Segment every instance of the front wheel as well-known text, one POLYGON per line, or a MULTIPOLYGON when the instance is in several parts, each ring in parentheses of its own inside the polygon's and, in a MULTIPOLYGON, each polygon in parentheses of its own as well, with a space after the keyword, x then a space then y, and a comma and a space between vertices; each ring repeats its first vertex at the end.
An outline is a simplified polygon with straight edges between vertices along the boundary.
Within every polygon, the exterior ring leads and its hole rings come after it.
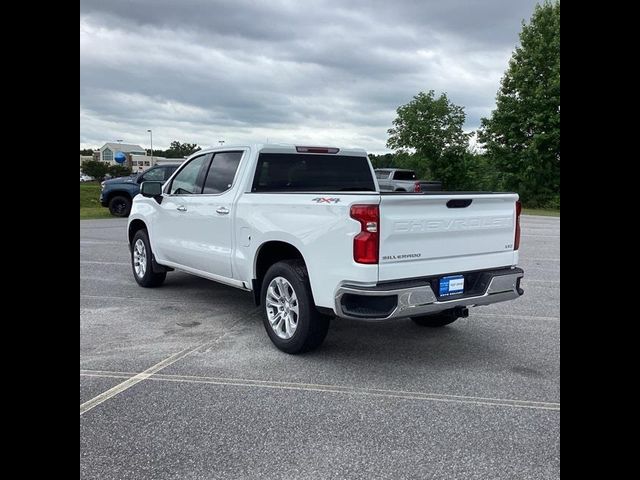
POLYGON ((154 273, 152 266, 152 253, 148 236, 147 231, 143 229, 136 231, 132 242, 131 255, 132 268, 135 280, 141 287, 155 287, 161 285, 164 281, 166 277, 166 272, 154 273))
POLYGON ((276 347, 289 354, 294 354, 312 350, 318 347, 324 340, 327 334, 330 322, 329 317, 319 314, 314 304, 307 271, 305 264, 299 260, 285 260, 271 266, 263 279, 261 291, 261 306, 263 310, 263 322, 268 335, 276 347))

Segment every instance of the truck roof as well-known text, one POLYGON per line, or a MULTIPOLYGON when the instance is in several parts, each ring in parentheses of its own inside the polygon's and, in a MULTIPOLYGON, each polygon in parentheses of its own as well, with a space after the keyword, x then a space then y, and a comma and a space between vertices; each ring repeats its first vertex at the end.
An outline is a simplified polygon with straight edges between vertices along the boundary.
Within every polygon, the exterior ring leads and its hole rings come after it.
POLYGON ((335 148, 339 149, 337 153, 330 153, 336 155, 359 156, 366 156, 366 150, 361 148, 345 148, 333 145, 328 146, 324 145, 316 145, 305 143, 292 144, 276 143, 270 143, 268 144, 263 143, 259 144, 234 144, 215 147, 199 150, 198 154, 219 151, 224 151, 235 148, 250 148, 259 152, 272 153, 306 153, 297 151, 297 147, 303 147, 335 149, 335 148))

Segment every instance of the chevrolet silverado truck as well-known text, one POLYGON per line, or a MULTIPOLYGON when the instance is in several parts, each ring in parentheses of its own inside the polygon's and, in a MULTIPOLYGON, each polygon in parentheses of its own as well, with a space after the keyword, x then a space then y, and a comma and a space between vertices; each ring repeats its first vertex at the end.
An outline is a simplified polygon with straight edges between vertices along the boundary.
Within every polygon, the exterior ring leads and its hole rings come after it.
POLYGON ((168 272, 176 269, 253 293, 255 303, 260 307, 266 332, 277 348, 292 354, 314 349, 324 341, 332 317, 380 321, 407 317, 420 326, 441 327, 468 315, 468 308, 516 299, 524 293, 519 284, 524 271, 517 267, 520 236, 520 204, 516 193, 468 192, 438 192, 431 194, 381 192, 365 150, 266 144, 216 148, 200 151, 188 158, 166 182, 145 181, 141 185, 141 194, 134 198, 127 229, 134 280, 142 287, 160 287, 168 272))
POLYGON ((439 191, 443 189, 440 181, 434 181, 418 180, 414 170, 391 168, 385 169, 376 169, 375 174, 381 191, 412 192, 418 193, 423 192, 439 191))
POLYGON ((152 167, 141 173, 123 177, 117 177, 112 179, 106 180, 101 183, 101 190, 99 201, 103 207, 107 207, 112 215, 120 217, 125 217, 129 215, 133 198, 139 193, 140 185, 143 181, 166 181, 178 167, 179 163, 175 164, 165 164, 152 167))

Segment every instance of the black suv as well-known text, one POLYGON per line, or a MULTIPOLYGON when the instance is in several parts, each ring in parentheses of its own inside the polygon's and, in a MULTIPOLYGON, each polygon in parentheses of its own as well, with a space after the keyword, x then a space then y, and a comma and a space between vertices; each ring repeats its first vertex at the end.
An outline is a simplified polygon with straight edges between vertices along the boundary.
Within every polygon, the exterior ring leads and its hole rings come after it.
POLYGON ((133 197, 139 193, 140 189, 140 184, 144 181, 166 181, 173 174, 180 164, 164 164, 152 167, 144 172, 125 177, 119 177, 112 179, 103 181, 101 185, 102 187, 100 198, 101 205, 109 208, 111 214, 120 217, 127 217, 129 214, 133 197))

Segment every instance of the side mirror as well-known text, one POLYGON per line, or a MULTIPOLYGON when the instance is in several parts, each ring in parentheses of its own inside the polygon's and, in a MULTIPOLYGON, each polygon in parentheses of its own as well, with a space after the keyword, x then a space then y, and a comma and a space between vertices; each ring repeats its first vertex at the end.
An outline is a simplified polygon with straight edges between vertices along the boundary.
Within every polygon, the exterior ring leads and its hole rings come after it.
POLYGON ((144 197, 148 197, 155 198, 157 201, 162 198, 162 188, 163 182, 157 181, 144 181, 141 185, 140 192, 144 197))

